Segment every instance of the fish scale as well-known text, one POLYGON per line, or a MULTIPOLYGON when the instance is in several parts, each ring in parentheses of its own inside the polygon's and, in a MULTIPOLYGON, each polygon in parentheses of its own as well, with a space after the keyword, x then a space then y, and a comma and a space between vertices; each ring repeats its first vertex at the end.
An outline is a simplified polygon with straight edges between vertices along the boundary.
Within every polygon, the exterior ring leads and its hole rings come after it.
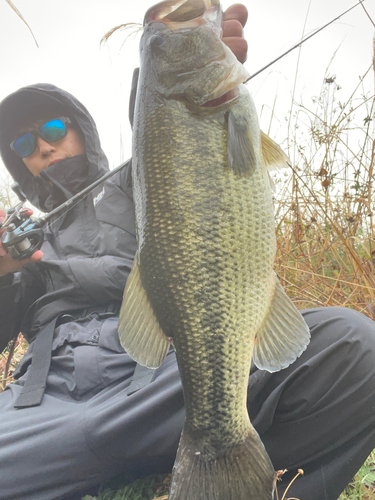
POLYGON ((143 158, 134 160, 148 166, 144 181, 148 187, 146 202, 148 207, 146 221, 137 221, 137 225, 146 225, 148 244, 139 254, 144 275, 143 282, 155 311, 160 311, 159 322, 174 340, 183 382, 185 370, 191 378, 190 389, 184 387, 188 421, 190 413, 194 416, 192 430, 199 433, 201 428, 211 427, 215 429, 213 441, 225 430, 226 440, 236 443, 244 428, 249 426, 247 414, 244 410, 251 356, 251 343, 266 308, 269 295, 265 276, 272 275, 275 247, 272 209, 254 210, 254 206, 272 206, 270 189, 265 191, 268 181, 262 169, 257 169, 251 179, 240 179, 229 171, 226 158, 222 153, 222 142, 225 108, 211 120, 202 120, 192 126, 191 117, 181 101, 166 102, 168 112, 158 107, 146 115, 144 125, 146 145, 143 158), (178 123, 179 127, 169 127, 168 142, 163 137, 166 123, 178 123), (152 279, 156 267, 168 276, 168 286, 161 274, 152 279), (242 360, 237 359, 239 349, 247 353, 242 360), (197 366, 197 355, 199 368, 192 374, 188 366, 197 366), (227 403, 219 408, 215 402, 223 400, 227 403), (164 144, 155 151, 151 146, 155 144, 164 144), (200 291, 201 300, 196 300, 196 291, 200 291), (254 233, 258 233, 262 238, 253 238, 254 233), (230 391, 227 382, 230 371, 230 391), (154 207, 164 207, 162 212, 154 207), (165 219, 171 222, 166 227, 165 219), (227 210, 219 210, 224 205, 227 210), (213 382, 223 380, 223 384, 213 382))
POLYGON ((141 44, 141 64, 133 127, 133 182, 138 248, 132 271, 127 281, 119 322, 119 335, 122 345, 138 363, 155 368, 161 365, 173 338, 184 394, 186 418, 173 471, 170 500, 271 500, 274 476, 272 464, 248 416, 246 404, 248 378, 252 356, 259 367, 275 371, 287 366, 305 349, 309 339, 309 332, 302 318, 280 286, 273 271, 276 245, 272 198, 265 157, 285 164, 285 156, 274 142, 260 133, 256 112, 251 97, 241 83, 247 79, 247 73, 219 37, 221 14, 218 0, 165 0, 147 12, 141 44))

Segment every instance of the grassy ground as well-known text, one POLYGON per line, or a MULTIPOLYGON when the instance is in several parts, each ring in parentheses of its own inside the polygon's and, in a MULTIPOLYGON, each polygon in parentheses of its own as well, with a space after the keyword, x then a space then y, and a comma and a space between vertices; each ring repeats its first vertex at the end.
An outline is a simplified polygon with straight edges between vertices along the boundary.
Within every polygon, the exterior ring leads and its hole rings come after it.
MULTIPOLYGON (((278 248, 275 265, 275 269, 289 295, 300 309, 321 306, 342 306, 355 309, 375 320, 375 174, 375 141, 374 136, 375 100, 368 81, 373 78, 373 69, 370 68, 347 101, 340 101, 340 86, 333 77, 327 76, 323 81, 321 94, 313 102, 313 110, 295 104, 290 117, 290 130, 294 130, 294 135, 290 134, 284 146, 291 159, 291 170, 275 174, 274 179, 277 189, 275 204, 278 248)), ((158 476, 135 481, 129 484, 110 484, 102 488, 96 498, 102 500, 148 500, 153 498, 166 499, 169 478, 158 476)), ((375 500, 375 452, 373 452, 339 500, 375 500)), ((0 390, 10 381, 14 367, 22 356, 25 345, 20 337, 13 346, 13 356, 9 360, 9 349, 0 356, 0 390)), ((83 500, 89 500, 94 497, 85 496, 83 500)))
POLYGON ((363 466, 358 472, 346 489, 342 494, 338 500, 375 500, 375 450, 374 450, 363 466))
MULTIPOLYGON (((97 496, 86 495, 81 500, 167 500, 170 483, 171 474, 166 475, 154 475, 132 480, 123 476, 119 476, 103 486, 98 492, 97 496)), ((338 500, 375 500, 375 449, 374 451, 349 485, 339 498, 338 500)), ((300 499, 290 498, 287 490, 283 495, 279 495, 276 488, 275 500, 304 500, 300 499)), ((298 473, 294 480, 298 482, 298 473)), ((282 474, 280 470, 280 475, 282 480, 282 474)))

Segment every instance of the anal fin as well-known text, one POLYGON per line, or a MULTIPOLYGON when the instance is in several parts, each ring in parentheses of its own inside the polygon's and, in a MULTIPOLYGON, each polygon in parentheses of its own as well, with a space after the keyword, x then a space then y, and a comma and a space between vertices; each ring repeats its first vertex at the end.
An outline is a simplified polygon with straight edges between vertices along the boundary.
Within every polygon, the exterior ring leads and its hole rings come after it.
POLYGON ((293 303, 286 294, 275 275, 275 289, 273 299, 270 306, 269 311, 256 335, 253 356, 253 360, 258 368, 273 372, 287 367, 299 357, 306 348, 310 339, 310 331, 302 316, 293 303))
POLYGON ((170 343, 160 327, 160 326, 142 284, 138 264, 138 257, 136 253, 132 270, 127 281, 124 293, 123 300, 120 312, 118 328, 120 343, 130 356, 138 363, 149 368, 156 368, 160 366, 164 359, 170 346, 170 343))

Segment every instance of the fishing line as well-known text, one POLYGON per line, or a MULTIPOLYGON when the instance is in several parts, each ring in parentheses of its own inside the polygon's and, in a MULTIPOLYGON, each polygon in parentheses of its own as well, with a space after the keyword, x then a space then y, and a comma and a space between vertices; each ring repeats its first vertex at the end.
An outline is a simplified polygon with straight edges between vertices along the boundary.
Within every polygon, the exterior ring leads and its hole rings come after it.
POLYGON ((259 70, 248 78, 245 83, 246 83, 253 78, 265 70, 295 49, 299 47, 306 41, 311 38, 318 33, 337 20, 356 7, 361 4, 366 0, 360 0, 359 2, 326 24, 301 40, 300 42, 295 45, 287 51, 259 70))

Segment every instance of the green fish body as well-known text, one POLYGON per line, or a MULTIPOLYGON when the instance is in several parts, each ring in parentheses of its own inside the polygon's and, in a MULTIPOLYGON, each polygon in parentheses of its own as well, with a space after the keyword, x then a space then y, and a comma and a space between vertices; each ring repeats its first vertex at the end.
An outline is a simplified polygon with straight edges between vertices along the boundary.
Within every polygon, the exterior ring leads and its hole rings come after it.
POLYGON ((170 500, 272 500, 274 470, 266 452, 249 419, 246 404, 248 379, 252 357, 258 367, 274 371, 287 366, 305 349, 309 339, 307 326, 280 286, 273 270, 276 247, 272 195, 263 151, 282 162, 286 159, 277 146, 261 134, 253 101, 242 83, 248 76, 242 66, 220 40, 220 7, 217 1, 208 8, 209 0, 179 0, 160 3, 146 14, 144 32, 141 43, 141 65, 133 129, 133 184, 138 244, 134 265, 125 290, 119 325, 120 343, 139 364, 151 367, 160 366, 173 340, 182 381, 186 408, 186 419, 174 468, 170 500))

